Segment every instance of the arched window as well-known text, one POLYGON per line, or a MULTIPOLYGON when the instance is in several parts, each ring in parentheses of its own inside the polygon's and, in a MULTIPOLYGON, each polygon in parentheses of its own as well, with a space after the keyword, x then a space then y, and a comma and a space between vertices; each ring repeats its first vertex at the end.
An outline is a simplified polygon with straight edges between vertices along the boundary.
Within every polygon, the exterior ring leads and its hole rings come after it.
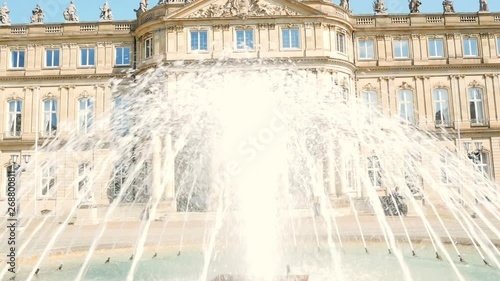
POLYGON ((93 106, 93 102, 91 98, 83 98, 79 100, 79 109, 78 114, 79 132, 82 133, 87 133, 90 129, 92 125, 93 121, 93 117, 94 111, 93 106))
POLYGON ((482 89, 478 88, 470 88, 469 91, 469 102, 470 112, 471 124, 476 125, 483 125, 485 124, 485 120, 484 105, 483 98, 482 89))
POLYGON ((436 126, 447 127, 451 125, 450 119, 449 104, 448 91, 445 89, 435 89, 433 92, 434 110, 435 122, 436 126))
POLYGON ((413 92, 409 90, 401 90, 398 92, 399 112, 400 118, 405 122, 409 124, 414 124, 415 122, 414 105, 413 92))
POLYGON ((42 128, 44 137, 45 136, 55 136, 57 132, 58 120, 58 104, 57 100, 51 99, 49 100, 45 100, 43 104, 44 104, 43 109, 43 126, 42 128))
POLYGON ((8 108, 7 113, 8 111, 6 132, 8 137, 19 137, 21 136, 22 126, 22 101, 20 100, 13 100, 8 102, 8 108))

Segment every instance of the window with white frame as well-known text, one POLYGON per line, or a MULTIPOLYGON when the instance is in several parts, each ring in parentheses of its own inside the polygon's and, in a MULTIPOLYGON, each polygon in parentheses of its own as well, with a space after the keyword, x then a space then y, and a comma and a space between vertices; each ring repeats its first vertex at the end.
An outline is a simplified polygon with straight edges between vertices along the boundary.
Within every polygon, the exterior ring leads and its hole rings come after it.
POLYGON ((376 112, 378 106, 378 102, 377 93, 374 91, 366 91, 362 92, 362 97, 363 101, 368 107, 368 116, 369 120, 373 120, 373 118, 376 112))
POLYGON ((282 29, 282 48, 285 49, 298 49, 300 44, 299 35, 299 29, 295 28, 293 29, 282 29))
POLYGON ((146 160, 142 165, 135 178, 132 184, 133 191, 136 195, 136 199, 140 200, 141 199, 148 200, 151 194, 150 189, 152 177, 152 165, 150 160, 146 160))
POLYGON ((336 49, 338 52, 345 53, 346 51, 346 45, 345 38, 346 38, 345 34, 341 33, 338 32, 336 38, 337 40, 336 49))
POLYGON ((23 101, 19 100, 8 101, 8 108, 7 113, 8 111, 6 133, 8 137, 19 137, 21 136, 22 126, 22 102, 23 101))
POLYGON ((419 156, 411 155, 406 155, 403 160, 404 164, 403 165, 403 174, 405 178, 405 182, 408 188, 414 195, 419 193, 421 184, 420 185, 421 180, 419 170, 420 163, 421 161, 419 156))
POLYGON ((127 107, 127 103, 125 99, 121 97, 118 97, 114 99, 114 105, 113 109, 112 116, 113 127, 116 133, 120 136, 124 136, 128 134, 129 128, 129 119, 127 111, 128 105, 127 107))
POLYGON ((115 65, 121 66, 124 65, 130 65, 130 57, 131 51, 130 47, 116 47, 115 50, 115 65))
POLYGON ((484 152, 480 152, 478 156, 479 156, 477 160, 474 164, 475 169, 483 176, 479 181, 483 181, 485 179, 489 179, 490 177, 489 161, 488 157, 488 153, 484 152))
POLYGON ((394 43, 394 57, 397 59, 409 58, 409 40, 407 39, 397 39, 399 40, 394 40, 393 45, 394 43))
POLYGON ((11 53, 11 67, 14 68, 24 68, 25 66, 25 50, 12 50, 11 53))
POLYGON ((444 48, 443 39, 433 38, 432 38, 428 40, 429 50, 429 57, 434 58, 440 57, 444 57, 444 48))
POLYGON ((360 60, 367 59, 374 59, 374 41, 372 40, 359 40, 359 44, 358 42, 359 48, 358 47, 359 53, 359 58, 360 60))
POLYGON ((57 100, 52 99, 50 100, 46 100, 42 103, 44 104, 43 109, 43 124, 42 128, 44 137, 45 136, 55 136, 57 132, 58 122, 58 104, 57 100))
POLYGON ((60 50, 58 49, 49 49, 45 51, 46 56, 45 57, 45 66, 48 67, 59 67, 60 65, 60 50))
POLYGON ((91 168, 91 164, 88 162, 83 162, 78 165, 78 192, 79 196, 85 196, 82 201, 87 201, 91 199, 92 199, 92 195, 89 190, 91 188, 90 183, 91 168))
POLYGON ((435 122, 436 126, 441 126, 446 127, 451 126, 450 118, 449 105, 448 91, 445 89, 434 89, 433 93, 434 109, 435 122))
POLYGON ((53 195, 56 180, 55 169, 54 165, 48 163, 44 163, 42 166, 41 171, 41 196, 49 196, 53 195))
POLYGON ((93 106, 93 100, 90 98, 83 98, 79 100, 78 120, 79 126, 78 126, 80 134, 81 133, 87 133, 90 129, 92 125, 93 121, 93 115, 94 111, 93 106))
POLYGON ((470 114, 471 122, 472 124, 481 125, 485 124, 485 117, 483 99, 482 89, 478 88, 470 88, 469 91, 469 102, 470 114))
POLYGON ((192 52, 193 51, 207 51, 208 49, 208 31, 204 30, 199 30, 197 31, 191 31, 190 34, 191 44, 190 44, 192 52))
POLYGON ((236 48, 239 49, 252 49, 254 48, 254 44, 253 35, 254 33, 252 29, 246 29, 242 30, 236 30, 236 48))
POLYGON ((115 165, 114 173, 112 181, 112 185, 113 191, 112 189, 112 194, 115 198, 119 196, 121 189, 125 186, 123 186, 127 180, 128 168, 125 164, 120 164, 116 166, 115 165))
POLYGON ((398 93, 399 110, 400 118, 405 122, 409 124, 414 124, 415 122, 414 105, 413 92, 409 90, 399 90, 398 93))
POLYGON ((80 66, 94 66, 95 64, 95 49, 93 48, 81 48, 80 51, 80 66))
POLYGON ((367 158, 367 164, 368 176, 372 187, 381 187, 382 185, 382 178, 380 162, 378 156, 371 156, 367 158))
POLYGON ((463 40, 464 56, 478 56, 478 42, 477 38, 464 38, 463 40))
POLYGON ((153 39, 152 37, 144 40, 144 55, 146 59, 152 57, 153 55, 153 39))

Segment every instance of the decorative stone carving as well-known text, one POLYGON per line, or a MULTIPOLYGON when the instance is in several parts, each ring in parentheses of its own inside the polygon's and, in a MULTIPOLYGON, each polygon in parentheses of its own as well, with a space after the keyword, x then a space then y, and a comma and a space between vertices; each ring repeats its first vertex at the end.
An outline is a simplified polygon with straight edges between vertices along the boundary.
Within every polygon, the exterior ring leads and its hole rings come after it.
POLYGON ((19 100, 23 100, 23 97, 18 95, 16 92, 15 92, 11 93, 11 94, 7 96, 6 100, 7 102, 12 101, 19 100))
POLYGON ((442 2, 443 8, 444 13, 455 13, 454 6, 453 2, 450 0, 445 0, 442 2))
POLYGON ((221 5, 217 4, 210 4, 207 9, 201 9, 187 17, 194 18, 221 17, 238 17, 245 18, 249 16, 256 16, 291 15, 299 15, 298 13, 285 6, 278 5, 274 5, 266 3, 261 4, 259 0, 228 0, 225 4, 221 5))
POLYGON ((141 0, 140 5, 138 9, 134 9, 134 10, 136 13, 137 17, 139 17, 142 13, 146 12, 148 8, 148 4, 149 0, 141 0))
POLYGON ((350 11, 350 7, 349 0, 340 0, 340 6, 347 11, 350 11))
POLYGON ((374 92, 378 91, 378 88, 374 86, 370 83, 369 83, 362 88, 365 91, 376 91, 374 92))
POLYGON ((406 82, 403 82, 400 86, 399 88, 406 90, 412 90, 414 89, 411 85, 406 82))
POLYGON ((2 7, 0 9, 0 23, 7 25, 10 25, 11 22, 9 17, 10 13, 10 11, 8 7, 6 2, 4 2, 2 7))
POLYGON ((108 1, 106 1, 103 7, 100 7, 101 12, 100 17, 100 21, 112 21, 113 19, 112 10, 109 5, 108 1))
POLYGON ((486 0, 479 0, 479 12, 489 12, 488 4, 486 0))
POLYGON ((83 92, 79 94, 78 99, 82 99, 94 97, 92 95, 85 90, 84 92, 83 90, 83 92))
POLYGON ((373 9, 375 14, 386 14, 387 8, 385 4, 384 0, 377 0, 373 2, 373 9))
POLYGON ((50 93, 47 93, 42 96, 42 100, 48 100, 59 99, 59 95, 53 94, 52 92, 48 92, 50 93))
POLYGON ((70 1, 70 3, 68 7, 66 9, 63 14, 64 17, 66 22, 79 22, 79 18, 76 14, 77 10, 75 6, 73 1, 70 1))
POLYGON ((423 3, 418 0, 410 0, 409 5, 410 13, 420 13, 420 5, 423 3))
POLYGON ((484 85, 483 85, 477 81, 475 80, 472 81, 472 82, 468 84, 469 87, 474 88, 484 88, 484 85))
POLYGON ((43 23, 43 18, 44 20, 45 15, 41 7, 37 4, 35 8, 32 12, 31 20, 31 24, 39 24, 43 23))
POLYGON ((441 81, 440 81, 435 84, 433 86, 434 89, 449 89, 449 85, 444 83, 441 81))

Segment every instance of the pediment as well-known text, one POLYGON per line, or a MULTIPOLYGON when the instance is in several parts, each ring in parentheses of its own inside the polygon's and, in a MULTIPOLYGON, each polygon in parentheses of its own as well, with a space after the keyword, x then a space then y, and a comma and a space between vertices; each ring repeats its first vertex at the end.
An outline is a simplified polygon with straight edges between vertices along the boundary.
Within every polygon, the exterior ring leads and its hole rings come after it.
POLYGON ((169 19, 182 18, 213 18, 236 17, 244 18, 251 17, 282 16, 297 16, 322 15, 323 13, 308 6, 294 0, 199 0, 189 4, 185 7, 168 16, 169 19))

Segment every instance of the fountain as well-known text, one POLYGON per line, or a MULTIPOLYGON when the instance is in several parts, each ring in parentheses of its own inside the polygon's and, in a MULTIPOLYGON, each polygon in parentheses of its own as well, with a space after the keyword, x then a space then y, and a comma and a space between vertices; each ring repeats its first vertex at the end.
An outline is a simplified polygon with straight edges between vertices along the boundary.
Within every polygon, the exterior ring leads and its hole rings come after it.
MULTIPOLYGON (((500 207, 497 186, 475 170, 459 144, 444 132, 429 133, 399 119, 387 117, 339 87, 334 74, 271 61, 235 62, 222 60, 212 65, 202 62, 159 67, 120 81, 113 81, 114 109, 95 121, 89 134, 80 134, 75 130, 45 144, 35 157, 40 163, 66 168, 73 162, 92 160, 88 185, 81 186, 81 177, 76 181, 59 180, 50 186, 50 195, 40 204, 51 209, 50 215, 31 217, 34 198, 29 195, 36 186, 36 170, 29 166, 23 176, 20 217, 25 227, 19 232, 17 278, 26 280, 65 280, 311 280, 449 280, 499 280, 500 207), (79 222, 81 211, 91 208, 93 213, 85 212, 84 224, 79 222)), ((12 277, 5 266, 0 274, 2 280, 12 277)))

